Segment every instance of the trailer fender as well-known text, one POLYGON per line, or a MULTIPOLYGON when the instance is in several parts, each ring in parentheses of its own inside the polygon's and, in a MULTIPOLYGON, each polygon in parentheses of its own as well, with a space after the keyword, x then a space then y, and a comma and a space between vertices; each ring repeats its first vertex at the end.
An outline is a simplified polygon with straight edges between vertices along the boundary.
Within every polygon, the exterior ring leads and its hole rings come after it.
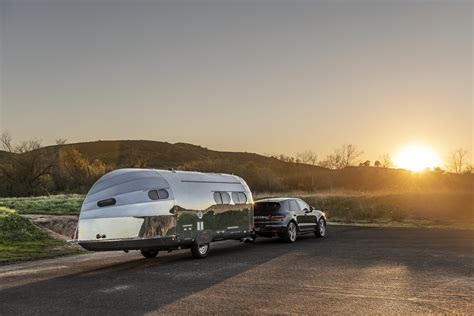
POLYGON ((202 230, 204 231, 199 231, 196 236, 196 242, 197 244, 201 244, 210 243, 211 242, 213 238, 213 234, 211 230, 202 230))

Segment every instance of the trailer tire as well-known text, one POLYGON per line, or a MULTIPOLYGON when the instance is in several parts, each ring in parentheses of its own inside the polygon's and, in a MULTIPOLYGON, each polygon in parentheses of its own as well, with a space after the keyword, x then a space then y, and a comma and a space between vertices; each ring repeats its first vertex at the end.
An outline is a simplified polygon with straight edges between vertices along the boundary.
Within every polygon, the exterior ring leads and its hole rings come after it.
POLYGON ((157 250, 141 250, 141 254, 146 258, 154 258, 158 255, 159 251, 157 250))
POLYGON ((210 250, 210 244, 208 243, 200 244, 194 243, 191 247, 191 253, 193 257, 197 259, 201 259, 207 257, 208 254, 210 250))

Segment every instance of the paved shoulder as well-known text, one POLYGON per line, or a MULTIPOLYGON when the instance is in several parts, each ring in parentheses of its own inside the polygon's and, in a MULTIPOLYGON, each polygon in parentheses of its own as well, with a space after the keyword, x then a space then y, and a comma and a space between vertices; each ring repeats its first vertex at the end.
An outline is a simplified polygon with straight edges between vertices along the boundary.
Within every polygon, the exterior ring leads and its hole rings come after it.
POLYGON ((472 232, 424 229, 390 228, 367 228, 340 226, 331 226, 327 238, 301 237, 295 244, 285 244, 276 239, 259 239, 255 244, 245 244, 234 241, 213 243, 209 257, 203 260, 193 260, 188 251, 161 254, 155 259, 144 259, 136 252, 93 253, 85 255, 0 267, 0 315, 29 314, 94 314, 199 313, 265 314, 284 313, 313 314, 317 311, 323 313, 361 314, 366 313, 470 313, 473 309, 473 255, 472 232))

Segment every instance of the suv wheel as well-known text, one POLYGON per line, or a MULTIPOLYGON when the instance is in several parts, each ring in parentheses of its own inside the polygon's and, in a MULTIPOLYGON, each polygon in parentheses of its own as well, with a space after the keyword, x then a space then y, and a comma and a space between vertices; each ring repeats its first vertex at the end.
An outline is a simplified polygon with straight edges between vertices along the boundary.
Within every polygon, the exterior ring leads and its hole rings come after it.
POLYGON ((296 241, 297 233, 297 227, 295 223, 294 222, 290 222, 287 227, 285 232, 282 237, 284 241, 289 243, 293 243, 296 241))
POLYGON ((316 227, 315 233, 316 237, 323 238, 326 234, 326 221, 321 217, 318 222, 317 229, 316 227))

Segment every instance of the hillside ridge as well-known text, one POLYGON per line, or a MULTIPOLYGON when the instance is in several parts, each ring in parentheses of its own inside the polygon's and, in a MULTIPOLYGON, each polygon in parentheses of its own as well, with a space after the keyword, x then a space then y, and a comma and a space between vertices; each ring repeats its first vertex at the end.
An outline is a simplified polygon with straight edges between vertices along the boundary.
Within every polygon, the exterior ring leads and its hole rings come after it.
MULTIPOLYGON (((457 191, 471 191, 474 177, 472 174, 466 175, 446 174, 438 172, 413 173, 406 170, 375 167, 349 167, 339 170, 332 170, 318 166, 284 161, 254 153, 244 152, 233 152, 212 150, 198 145, 145 140, 102 140, 47 146, 18 156, 40 153, 50 167, 53 184, 49 190, 57 192, 85 193, 96 179, 109 170, 128 167, 134 167, 201 171, 206 172, 218 172, 238 175, 245 179, 254 192, 274 192, 332 190, 369 191, 434 191, 438 190, 457 191), (71 168, 71 161, 75 164, 71 168)), ((9 153, 0 152, 0 165, 9 160, 9 153)), ((19 185, 13 184, 4 192, 13 192, 19 185)), ((28 186, 34 188, 33 183, 28 186)))

